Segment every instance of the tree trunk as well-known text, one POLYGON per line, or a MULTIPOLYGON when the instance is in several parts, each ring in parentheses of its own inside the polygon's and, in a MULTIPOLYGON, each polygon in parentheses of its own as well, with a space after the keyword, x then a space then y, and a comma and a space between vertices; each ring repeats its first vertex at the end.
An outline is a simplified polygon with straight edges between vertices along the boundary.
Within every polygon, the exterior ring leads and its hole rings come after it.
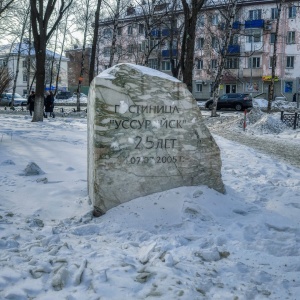
MULTIPOLYGON (((45 72, 45 63, 37 63, 36 66, 36 94, 34 104, 34 112, 32 121, 34 122, 43 121, 44 105, 44 94, 45 72)), ((40 50, 37 54, 36 52, 36 60, 41 62, 45 62, 46 60, 46 43, 42 43, 41 39, 40 50)))
POLYGON ((80 112, 80 102, 81 84, 83 79, 84 69, 84 62, 86 53, 85 49, 87 36, 87 31, 89 12, 89 0, 87 2, 86 14, 85 16, 86 20, 84 32, 83 41, 82 53, 81 60, 81 66, 80 73, 78 81, 77 94, 77 112, 80 112))
POLYGON ((229 18, 225 26, 229 28, 228 29, 225 36, 225 41, 223 45, 223 49, 219 49, 221 53, 220 54, 220 59, 217 73, 213 87, 212 93, 213 95, 213 108, 211 112, 211 117, 216 117, 217 115, 216 111, 217 107, 217 102, 219 97, 220 91, 220 84, 222 80, 224 67, 226 58, 227 56, 229 43, 231 39, 232 33, 233 24, 236 13, 237 4, 237 0, 233 1, 233 7, 231 11, 229 7, 228 15, 229 13, 229 18))
MULTIPOLYGON (((62 56, 63 56, 65 40, 63 37, 63 41, 61 47, 61 51, 58 64, 58 68, 56 76, 55 85, 55 90, 54 97, 57 94, 58 90, 58 84, 60 72, 62 56)), ((64 29, 64 36, 65 36, 67 31, 68 17, 68 13, 67 13, 65 26, 64 29)))
POLYGON ((279 28, 280 14, 281 16, 282 1, 280 1, 279 4, 278 11, 278 15, 277 19, 276 26, 274 41, 273 48, 272 65, 272 69, 271 82, 269 86, 268 104, 267 109, 267 113, 269 113, 271 112, 272 102, 274 98, 274 94, 275 76, 276 66, 277 54, 278 34, 279 28))
POLYGON ((21 50, 23 39, 24 34, 27 23, 28 16, 30 11, 28 7, 25 17, 23 24, 22 23, 22 28, 19 45, 18 49, 17 60, 16 68, 16 72, 13 85, 12 97, 11 104, 11 108, 14 108, 14 97, 16 89, 18 75, 19 73, 19 66, 20 62, 21 50))
POLYGON ((110 59, 108 67, 111 67, 113 64, 114 57, 116 49, 117 32, 119 21, 119 16, 120 4, 120 0, 117 0, 117 4, 116 11, 114 19, 113 34, 111 48, 110 55, 110 59))
POLYGON ((181 64, 181 68, 183 77, 183 81, 187 86, 190 92, 192 92, 193 74, 194 64, 194 54, 196 29, 196 25, 198 14, 202 7, 205 2, 204 0, 191 0, 189 5, 186 0, 181 0, 182 2, 184 14, 184 28, 182 45, 181 64))
POLYGON ((56 50, 57 46, 58 34, 58 27, 56 30, 55 43, 53 53, 52 59, 51 61, 50 76, 49 91, 53 90, 52 89, 53 73, 55 58, 56 50))
POLYGON ((95 14, 95 20, 93 36, 92 47, 90 60, 89 77, 89 84, 91 83, 94 77, 95 64, 96 56, 97 45, 98 41, 99 29, 99 25, 100 11, 102 0, 98 0, 95 14))
POLYGON ((46 46, 48 41, 56 29, 64 14, 68 9, 72 3, 73 0, 69 0, 67 4, 63 1, 59 3, 58 12, 56 18, 52 23, 52 27, 48 29, 49 22, 50 18, 54 12, 55 6, 52 0, 50 0, 46 3, 46 1, 36 0, 30 0, 32 33, 33 33, 35 53, 36 63, 36 92, 34 108, 34 112, 32 121, 35 122, 39 121, 43 121, 44 101, 45 70, 46 54, 46 46))

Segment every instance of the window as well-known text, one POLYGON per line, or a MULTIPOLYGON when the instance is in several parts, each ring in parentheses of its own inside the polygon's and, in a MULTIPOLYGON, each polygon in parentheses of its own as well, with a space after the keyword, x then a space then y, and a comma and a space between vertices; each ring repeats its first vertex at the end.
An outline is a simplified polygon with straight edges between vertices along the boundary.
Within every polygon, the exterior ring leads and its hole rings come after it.
POLYGON ((230 39, 230 45, 237 45, 238 43, 239 35, 235 34, 233 34, 230 39))
POLYGON ((117 35, 120 36, 122 35, 122 27, 118 27, 117 30, 117 35))
POLYGON ((111 48, 109 47, 104 47, 103 53, 104 57, 109 57, 110 55, 111 48))
POLYGON ((23 60, 22 63, 23 68, 27 68, 27 63, 28 61, 27 60, 23 60))
POLYGON ((294 68, 294 56, 287 56, 286 59, 286 68, 294 68))
POLYGON ((112 32, 110 28, 105 28, 103 31, 103 33, 104 37, 108 38, 112 36, 112 32))
POLYGON ((127 28, 127 33, 128 35, 132 35, 133 31, 133 29, 132 25, 129 25, 127 28))
POLYGON ((259 30, 252 30, 251 34, 247 36, 248 38, 248 43, 254 43, 261 42, 261 31, 259 30))
POLYGON ((23 82, 27 82, 27 74, 25 73, 23 73, 23 82))
POLYGON ((200 15, 197 20, 197 27, 204 27, 205 22, 204 15, 200 15))
POLYGON ((287 34, 287 44, 295 44, 295 31, 288 31, 287 34))
POLYGON ((199 49, 203 49, 204 45, 204 38, 197 38, 196 43, 196 48, 199 49))
POLYGON ((0 62, 0 66, 3 67, 7 66, 7 61, 3 59, 1 59, 0 62))
POLYGON ((275 33, 271 33, 270 36, 270 42, 272 45, 275 41, 275 33))
POLYGON ((284 92, 287 93, 292 93, 293 89, 293 82, 291 81, 285 81, 284 86, 284 92))
POLYGON ((160 11, 166 8, 167 7, 167 3, 160 3, 162 4, 158 4, 154 6, 154 11, 160 11))
POLYGON ((294 6, 292 6, 288 8, 288 17, 291 18, 295 18, 296 16, 296 7, 294 6))
POLYGON ((202 83, 196 83, 196 92, 202 92, 202 83))
POLYGON ((256 9, 258 10, 250 10, 249 13, 249 20, 256 20, 261 19, 261 15, 262 11, 261 9, 256 9))
POLYGON ((132 54, 134 51, 134 45, 132 44, 130 44, 127 46, 127 50, 129 54, 132 54))
POLYGON ((271 11, 271 19, 273 19, 273 20, 278 18, 278 9, 276 8, 272 8, 271 11))
POLYGON ((148 66, 149 68, 158 69, 158 60, 156 59, 149 59, 148 62, 148 66))
POLYGON ((225 68, 228 69, 239 69, 239 58, 227 58, 225 62, 225 68))
POLYGON ((212 48, 214 49, 218 49, 218 39, 216 37, 212 37, 212 48))
MULTIPOLYGON (((273 60, 273 56, 270 56, 269 59, 269 68, 272 68, 273 60)), ((276 59, 275 61, 275 67, 276 65, 276 59)))
POLYGON ((122 45, 117 45, 116 49, 116 53, 119 55, 123 54, 122 53, 122 45))
POLYGON ((196 62, 197 66, 197 69, 200 69, 198 70, 203 69, 203 60, 202 59, 198 59, 196 62))
POLYGON ((260 68, 260 57, 252 57, 250 58, 249 59, 249 68, 260 68))
POLYGON ((147 41, 145 40, 143 41, 141 41, 143 42, 139 44, 139 52, 144 52, 146 48, 147 41))
POLYGON ((138 26, 138 30, 139 34, 144 34, 145 28, 144 29, 144 24, 139 24, 138 26))
POLYGON ((151 49, 155 48, 158 44, 158 41, 154 40, 156 39, 151 39, 150 42, 150 49, 151 49))
POLYGON ((211 20, 211 24, 214 25, 218 25, 219 21, 219 17, 218 14, 214 14, 213 16, 212 14, 211 20))
POLYGON ((217 67, 217 59, 212 59, 211 62, 211 67, 212 69, 216 69, 217 67))
POLYGON ((162 71, 170 71, 171 70, 171 66, 170 61, 162 61, 162 71))

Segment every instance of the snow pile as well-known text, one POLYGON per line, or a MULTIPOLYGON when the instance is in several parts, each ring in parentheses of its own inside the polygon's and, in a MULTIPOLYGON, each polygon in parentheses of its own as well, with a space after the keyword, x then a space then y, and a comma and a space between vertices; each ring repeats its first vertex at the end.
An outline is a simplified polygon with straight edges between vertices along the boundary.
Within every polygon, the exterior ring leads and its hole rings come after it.
POLYGON ((256 132, 262 134, 278 134, 282 132, 287 129, 287 128, 286 124, 281 121, 280 116, 279 114, 270 114, 264 113, 258 108, 254 108, 248 113, 247 124, 247 129, 251 131, 252 132, 256 132))
POLYGON ((282 132, 287 129, 287 127, 278 117, 268 114, 264 114, 258 121, 253 124, 250 124, 249 129, 253 132, 254 130, 259 132, 263 134, 278 134, 282 132))
MULTIPOLYGON (((57 117, 38 122, 30 122, 32 118, 12 114, 0 116, 0 232, 0 299, 48 299, 129 300, 144 299, 179 300, 202 299, 248 299, 297 300, 300 294, 300 199, 300 168, 293 167, 253 149, 214 135, 221 152, 222 164, 222 176, 227 194, 221 194, 205 186, 183 187, 135 199, 112 209, 99 218, 93 218, 91 212, 92 208, 87 196, 87 128, 86 119, 57 117), (22 177, 22 170, 32 161, 46 173, 22 177)), ((289 134, 287 143, 294 139, 299 144, 299 136, 289 134)), ((266 115, 252 117, 259 123, 266 115)), ((258 128, 253 128, 253 134, 261 133, 258 128)), ((225 123, 217 123, 222 131, 225 123)))
POLYGON ((272 108, 273 110, 282 111, 295 111, 297 108, 297 104, 296 102, 292 102, 281 100, 277 100, 272 102, 272 108))
POLYGON ((260 98, 253 98, 252 100, 252 104, 254 108, 258 107, 263 108, 267 108, 268 104, 268 101, 266 99, 260 98))

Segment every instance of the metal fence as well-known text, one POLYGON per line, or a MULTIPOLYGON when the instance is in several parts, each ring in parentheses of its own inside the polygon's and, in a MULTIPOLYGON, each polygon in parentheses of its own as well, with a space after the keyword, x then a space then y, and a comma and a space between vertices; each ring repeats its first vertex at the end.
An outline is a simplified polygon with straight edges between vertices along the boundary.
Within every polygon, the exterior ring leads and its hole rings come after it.
POLYGON ((300 121, 300 114, 296 112, 294 113, 286 113, 283 111, 281 111, 281 121, 287 125, 287 126, 292 127, 295 129, 298 127, 299 127, 300 121))

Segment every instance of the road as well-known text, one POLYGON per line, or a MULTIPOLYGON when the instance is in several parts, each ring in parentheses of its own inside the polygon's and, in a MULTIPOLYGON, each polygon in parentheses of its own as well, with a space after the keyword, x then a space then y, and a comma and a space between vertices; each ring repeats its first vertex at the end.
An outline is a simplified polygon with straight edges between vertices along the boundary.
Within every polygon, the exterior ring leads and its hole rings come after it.
MULTIPOLYGON (((275 140, 273 135, 253 135, 242 133, 244 132, 235 131, 229 126, 230 122, 224 122, 219 126, 210 126, 213 124, 206 124, 212 133, 233 141, 240 143, 258 150, 262 152, 283 160, 287 163, 296 167, 300 168, 300 144, 287 142, 281 139, 275 140)), ((206 118, 207 122, 211 121, 212 118, 206 118)), ((232 115, 232 119, 234 120, 234 116, 232 115)), ((297 135, 299 131, 294 133, 297 135)))

